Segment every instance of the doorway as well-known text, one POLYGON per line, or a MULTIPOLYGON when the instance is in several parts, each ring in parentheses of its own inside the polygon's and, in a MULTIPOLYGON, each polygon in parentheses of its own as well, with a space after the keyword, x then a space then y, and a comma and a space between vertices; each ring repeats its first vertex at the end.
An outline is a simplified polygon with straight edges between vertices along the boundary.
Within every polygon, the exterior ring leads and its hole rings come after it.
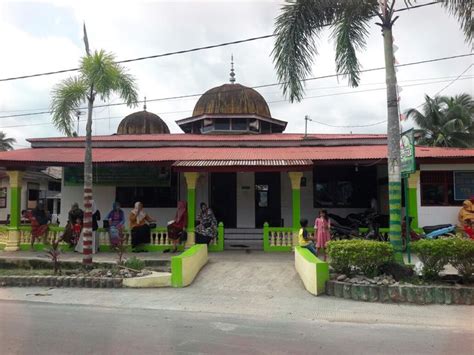
POLYGON ((211 173, 210 184, 210 206, 213 211, 218 222, 223 222, 225 228, 236 228, 237 214, 237 200, 236 195, 237 177, 236 173, 211 173))
POLYGON ((256 228, 262 228, 265 222, 268 222, 271 227, 278 227, 282 225, 281 214, 281 176, 279 172, 268 172, 266 173, 255 173, 255 220, 256 228))

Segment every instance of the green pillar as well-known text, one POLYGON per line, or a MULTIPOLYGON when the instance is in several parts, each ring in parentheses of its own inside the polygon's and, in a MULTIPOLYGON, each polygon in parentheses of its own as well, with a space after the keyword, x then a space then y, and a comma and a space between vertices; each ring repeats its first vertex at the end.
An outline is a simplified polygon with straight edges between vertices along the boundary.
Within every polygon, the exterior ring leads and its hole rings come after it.
POLYGON ((300 185, 303 174, 302 172, 289 172, 288 174, 290 178, 291 182, 292 192, 292 227, 295 232, 300 228, 300 224, 299 224, 301 216, 301 189, 300 185))
POLYGON ((19 229, 21 220, 21 190, 23 171, 6 171, 9 177, 10 193, 10 224, 8 228, 8 240, 4 251, 15 251, 19 250, 20 237, 20 233, 19 229))
POLYGON ((389 202, 390 224, 389 237, 390 235, 390 241, 393 246, 395 253, 395 258, 397 262, 403 263, 402 247, 401 234, 401 182, 389 182, 389 202))
POLYGON ((191 246, 195 244, 195 233, 194 235, 196 212, 196 186, 197 180, 200 174, 196 172, 185 172, 184 175, 186 181, 187 189, 187 201, 188 215, 187 226, 188 238, 185 246, 191 246))
POLYGON ((412 228, 419 228, 418 219, 418 184, 420 176, 420 171, 416 171, 415 173, 411 174, 408 180, 408 195, 409 203, 409 216, 412 217, 412 225, 411 223, 412 228))

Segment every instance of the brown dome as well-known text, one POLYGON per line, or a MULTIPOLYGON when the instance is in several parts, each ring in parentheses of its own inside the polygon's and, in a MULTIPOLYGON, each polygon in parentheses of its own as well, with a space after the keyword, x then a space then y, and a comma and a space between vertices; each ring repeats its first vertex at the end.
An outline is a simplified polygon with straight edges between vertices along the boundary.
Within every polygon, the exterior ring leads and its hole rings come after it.
POLYGON ((166 124, 159 116, 145 110, 144 111, 136 112, 131 114, 127 116, 121 121, 117 130, 117 134, 161 134, 165 133, 168 134, 171 132, 166 124))
POLYGON ((266 117, 271 117, 269 108, 264 98, 255 90, 239 84, 224 84, 224 85, 210 89, 202 95, 195 106, 193 113, 193 116, 197 116, 205 114, 255 114, 266 117))

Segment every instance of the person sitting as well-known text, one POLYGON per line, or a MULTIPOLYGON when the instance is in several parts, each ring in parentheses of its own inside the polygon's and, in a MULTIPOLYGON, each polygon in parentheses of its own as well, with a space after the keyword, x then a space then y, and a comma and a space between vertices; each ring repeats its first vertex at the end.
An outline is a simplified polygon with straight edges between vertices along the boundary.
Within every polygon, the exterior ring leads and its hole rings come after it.
POLYGON ((136 202, 133 209, 130 214, 129 219, 132 241, 132 252, 141 252, 146 251, 144 248, 144 244, 149 244, 150 242, 151 232, 149 222, 156 222, 144 211, 142 202, 136 202))
POLYGON ((203 202, 200 205, 200 211, 197 218, 198 222, 195 231, 196 241, 195 239, 196 244, 205 244, 209 245, 217 236, 218 233, 217 228, 217 221, 212 210, 203 202))
POLYGON ((50 216, 44 205, 43 201, 38 201, 36 207, 32 211, 30 216, 31 226, 31 248, 33 249, 34 242, 39 238, 42 237, 43 244, 46 244, 47 242, 48 224, 50 220, 50 216))
MULTIPOLYGON (((186 201, 178 201, 178 206, 176 214, 175 219, 169 222, 167 228, 168 233, 168 237, 171 241, 173 245, 173 253, 177 251, 177 245, 186 238, 186 233, 185 229, 187 224, 187 205, 186 201)), ((163 252, 169 252, 170 250, 168 249, 163 252)))
POLYGON ((82 226, 83 219, 84 213, 79 207, 78 203, 74 203, 71 208, 68 214, 68 221, 66 225, 65 230, 62 237, 63 240, 70 245, 70 247, 74 248, 76 244, 78 239, 75 238, 73 227, 79 220, 79 224, 82 226))
POLYGON ((306 229, 308 225, 308 220, 306 219, 301 219, 300 221, 300 225, 301 227, 299 231, 298 238, 299 246, 303 247, 307 249, 316 256, 317 256, 317 250, 314 243, 314 238, 310 235, 306 229))
POLYGON ((123 237, 123 230, 125 223, 125 218, 124 213, 119 202, 114 202, 111 211, 107 215, 105 219, 108 223, 108 228, 110 244, 113 248, 117 248, 120 244, 121 240, 123 237))
POLYGON ((469 238, 474 240, 474 236, 473 221, 470 219, 468 219, 464 221, 464 231, 468 236, 469 238))
POLYGON ((460 210, 458 214, 458 218, 459 226, 460 228, 464 228, 465 221, 468 220, 474 220, 474 205, 470 200, 466 200, 463 202, 463 206, 460 210))

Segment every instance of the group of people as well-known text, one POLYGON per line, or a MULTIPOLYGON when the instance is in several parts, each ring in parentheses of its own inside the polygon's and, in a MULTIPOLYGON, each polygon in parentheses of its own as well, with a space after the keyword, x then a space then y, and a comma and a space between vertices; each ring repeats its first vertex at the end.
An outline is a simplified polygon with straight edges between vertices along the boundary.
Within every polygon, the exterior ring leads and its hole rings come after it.
MULTIPOLYGON (((315 219, 314 226, 314 235, 311 235, 306 229, 308 226, 308 219, 300 219, 300 225, 301 227, 299 231, 298 237, 298 241, 299 245, 307 249, 312 252, 315 256, 319 256, 319 251, 325 251, 327 243, 328 243, 331 237, 330 231, 331 223, 326 210, 321 210, 318 217, 315 219)), ((323 256, 323 260, 326 260, 326 253, 324 252, 323 256)))

